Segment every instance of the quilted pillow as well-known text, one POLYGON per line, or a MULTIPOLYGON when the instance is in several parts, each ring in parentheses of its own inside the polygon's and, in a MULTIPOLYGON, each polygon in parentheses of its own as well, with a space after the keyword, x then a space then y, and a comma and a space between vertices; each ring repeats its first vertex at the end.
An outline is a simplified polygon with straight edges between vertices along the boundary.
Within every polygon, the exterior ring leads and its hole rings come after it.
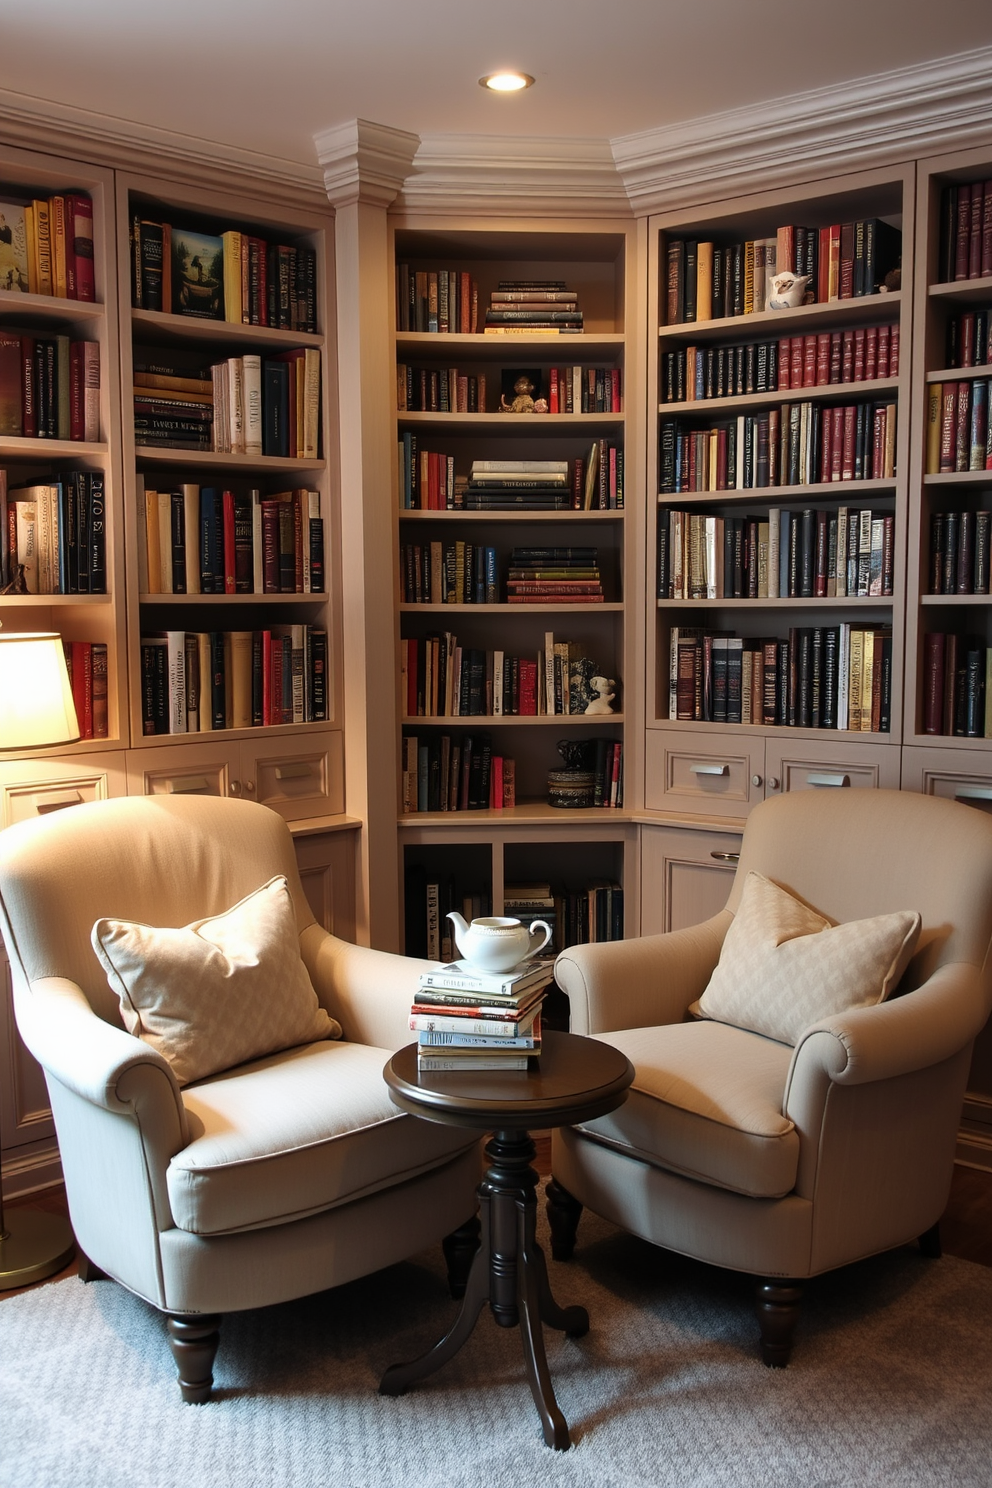
POLYGON ((710 982, 693 1010, 705 1017, 747 1029, 794 1046, 806 1028, 828 1016, 883 1002, 897 985, 915 949, 922 921, 918 912, 902 911, 835 925, 776 884, 753 871, 747 874, 741 900, 710 982))
POLYGON ((221 915, 172 929, 106 918, 94 923, 90 941, 120 1002, 127 1031, 147 1042, 167 1059, 181 1085, 289 1047, 341 1036, 341 1028, 321 1007, 300 954, 295 911, 285 876, 277 876, 221 915))

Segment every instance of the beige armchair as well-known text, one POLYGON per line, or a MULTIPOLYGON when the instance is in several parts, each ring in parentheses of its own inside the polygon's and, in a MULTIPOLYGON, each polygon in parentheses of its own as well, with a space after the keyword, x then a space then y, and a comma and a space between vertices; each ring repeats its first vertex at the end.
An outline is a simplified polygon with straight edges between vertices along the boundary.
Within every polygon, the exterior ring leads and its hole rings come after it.
POLYGON ((46 1072, 83 1279, 110 1276, 165 1313, 184 1399, 199 1402, 209 1396, 221 1314, 304 1296, 385 1267, 457 1232, 447 1249, 457 1294, 471 1256, 480 1164, 477 1135, 405 1116, 391 1102, 381 1072, 390 1053, 409 1041, 408 1014, 421 963, 340 942, 316 923, 301 888, 289 831, 278 815, 256 804, 221 799, 155 797, 86 804, 0 833, 0 913, 13 973, 16 1014, 21 1035, 46 1072), (180 1087, 169 1061, 124 1028, 119 1004, 90 942, 91 928, 103 916, 174 928, 224 911, 277 875, 285 875, 293 903, 285 910, 292 956, 294 908, 301 954, 320 1003, 343 1028, 343 1039, 319 1039, 180 1087))
POLYGON ((627 1102, 609 1117, 555 1133, 548 1203, 556 1258, 571 1255, 582 1205, 662 1248, 756 1276, 763 1358, 770 1365, 788 1362, 804 1279, 918 1238, 925 1253, 939 1255, 938 1222, 947 1201, 972 1042, 990 1014, 989 950, 992 933, 992 821, 973 808, 910 793, 853 790, 795 793, 763 803, 749 818, 728 906, 711 920, 675 933, 570 949, 557 958, 556 977, 570 999, 572 1031, 602 1038, 624 1051, 638 1071, 627 1102), (912 909, 923 917, 920 937, 896 997, 823 1019, 803 1031, 794 1047, 723 1022, 694 1020, 688 1012, 709 982, 750 870, 756 870, 838 923, 912 909))

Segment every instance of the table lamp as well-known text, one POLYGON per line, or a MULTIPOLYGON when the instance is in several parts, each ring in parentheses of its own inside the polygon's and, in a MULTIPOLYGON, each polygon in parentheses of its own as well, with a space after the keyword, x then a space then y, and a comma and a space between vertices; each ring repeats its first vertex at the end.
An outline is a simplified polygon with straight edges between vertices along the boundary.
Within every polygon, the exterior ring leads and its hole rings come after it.
MULTIPOLYGON (((61 637, 53 633, 0 633, 0 752, 52 747, 75 741, 80 737, 61 637)), ((25 1208, 5 1219, 0 1186, 0 1291, 31 1284, 60 1271, 71 1259, 75 1248, 71 1227, 63 1217, 25 1208)))

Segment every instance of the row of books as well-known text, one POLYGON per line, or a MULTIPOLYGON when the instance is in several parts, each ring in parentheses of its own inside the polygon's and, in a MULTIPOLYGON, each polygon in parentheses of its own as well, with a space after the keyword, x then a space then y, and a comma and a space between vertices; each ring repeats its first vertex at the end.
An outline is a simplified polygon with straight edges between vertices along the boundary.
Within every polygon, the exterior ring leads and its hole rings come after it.
POLYGON ((992 738, 992 650, 983 637, 960 635, 953 632, 933 632, 925 635, 923 650, 923 732, 927 734, 977 738, 992 738))
POLYGON ((658 512, 658 598, 673 600, 890 597, 894 590, 894 514, 844 507, 833 510, 807 508, 797 511, 771 507, 766 515, 722 516, 668 509, 658 512))
POLYGON ((258 354, 247 354, 212 365, 203 376, 192 378, 166 373, 135 370, 133 392, 135 439, 140 445, 289 458, 318 458, 319 446, 320 396, 320 354, 317 348, 298 348, 263 358, 258 354))
POLYGON ((585 712, 584 698, 588 700, 586 679, 579 665, 582 647, 576 642, 555 641, 553 632, 546 632, 544 647, 532 656, 509 655, 502 650, 462 647, 454 633, 446 631, 421 638, 401 639, 401 690, 407 717, 550 716, 585 712))
POLYGON ((155 594, 311 594, 324 592, 324 533, 319 491, 299 489, 266 495, 259 490, 237 491, 188 483, 164 490, 152 489, 140 476, 137 506, 140 592, 155 594))
POLYGON ((868 732, 891 731, 892 665, 892 629, 841 622, 836 625, 789 628, 788 637, 742 638, 729 633, 698 628, 673 628, 670 637, 669 713, 673 720, 815 728, 868 732))
POLYGON ((528 280, 501 280, 490 296, 490 303, 485 315, 485 330, 487 334, 514 331, 542 333, 547 329, 562 333, 582 332, 584 316, 578 305, 577 293, 568 289, 566 281, 547 279, 528 280))
POLYGON ((397 407, 399 412, 482 413, 486 411, 487 375, 462 372, 456 367, 444 369, 416 367, 401 363, 397 367, 397 407))
POLYGON ((405 735, 402 748, 402 813, 511 809, 516 803, 516 768, 515 759, 493 752, 490 734, 438 735, 434 733, 427 736, 405 735))
POLYGON ((399 498, 403 510, 622 510, 624 505, 624 451, 611 440, 594 440, 586 456, 562 460, 472 460, 469 475, 455 475, 455 456, 423 448, 414 432, 403 433, 398 446, 399 498))
POLYGON ((665 351, 662 363, 664 402, 683 402, 817 386, 840 385, 898 376, 899 360, 899 326, 879 325, 771 340, 665 351))
POLYGON ((620 368, 573 365, 561 367, 552 366, 547 372, 547 411, 552 414, 623 413, 623 376, 620 368))
POLYGON ((930 594, 988 594, 990 590, 990 532, 992 528, 992 512, 985 510, 967 510, 951 512, 933 512, 930 519, 930 547, 929 590, 930 594))
POLYGON ((401 547, 401 564, 402 602, 416 604, 496 604, 499 600, 496 551, 494 547, 457 540, 453 542, 404 543, 401 547))
POLYGON ((539 918, 552 927, 553 934, 546 950, 557 951, 572 945, 623 939, 623 889, 617 882, 606 879, 596 879, 578 889, 553 889, 550 882, 507 883, 504 888, 504 913, 519 919, 529 925, 539 918))
POLYGON ((109 733, 108 647, 102 642, 75 641, 63 640, 63 647, 80 735, 82 739, 107 738, 109 733))
POLYGON ((977 311, 965 311, 949 317, 946 326, 946 342, 945 365, 950 368, 963 368, 989 364, 992 359, 992 349, 989 338, 990 321, 992 310, 985 309, 977 311))
POLYGON ((978 378, 965 381, 928 384, 926 474, 960 473, 972 470, 992 470, 992 427, 988 418, 991 382, 978 378))
POLYGON ((198 632, 175 630, 143 634, 140 641, 143 733, 147 735, 186 733, 327 720, 327 633, 309 625, 289 625, 258 631, 220 631, 198 632))
POLYGON ((132 299, 134 308, 208 319, 314 333, 317 328, 316 252, 304 244, 273 243, 235 228, 215 236, 160 220, 146 219, 136 212, 131 225, 132 299))
POLYGON ((773 279, 781 271, 809 277, 805 295, 806 303, 835 301, 878 293, 900 261, 901 232, 889 223, 873 218, 819 228, 790 225, 779 227, 775 236, 722 245, 709 241, 673 239, 667 245, 666 321, 668 325, 746 315, 772 309, 773 279))
POLYGON ((864 479, 889 479, 895 476, 896 404, 863 402, 841 406, 808 402, 786 403, 760 414, 745 415, 701 429, 680 419, 662 419, 659 488, 661 494, 821 484, 864 479))
POLYGON ((4 585, 12 585, 15 592, 40 595, 106 593, 106 508, 103 472, 69 471, 48 482, 8 489, 6 470, 0 469, 0 570, 4 585))
POLYGON ((478 331, 479 294, 477 281, 467 272, 441 268, 422 269, 405 262, 396 265, 397 303, 397 328, 399 332, 419 332, 468 334, 478 331))
POLYGON ((944 188, 941 199, 939 273, 940 282, 973 279, 992 275, 992 180, 950 184, 944 188))
POLYGON ((0 200, 0 290, 20 292, 93 302, 95 298, 92 200, 85 193, 75 192, 36 199, 0 200))
POLYGON ((98 442, 100 437, 100 348, 97 342, 73 341, 67 335, 38 336, 0 330, 0 436, 98 442))
POLYGON ((551 961, 525 961, 508 974, 488 974, 460 959, 423 973, 410 1011, 409 1026, 418 1036, 418 1067, 425 1071, 524 1070, 541 1052, 541 1006, 553 975, 551 961))

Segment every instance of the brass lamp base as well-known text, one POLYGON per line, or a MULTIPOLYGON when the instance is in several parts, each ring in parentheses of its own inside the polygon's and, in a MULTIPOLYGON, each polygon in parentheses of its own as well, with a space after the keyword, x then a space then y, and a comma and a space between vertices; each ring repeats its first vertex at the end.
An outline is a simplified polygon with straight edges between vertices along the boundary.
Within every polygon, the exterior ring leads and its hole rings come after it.
POLYGON ((16 1209, 6 1213, 0 1221, 0 1291, 31 1284, 55 1274, 67 1265, 75 1253, 75 1242, 69 1222, 60 1216, 29 1209, 16 1209))

